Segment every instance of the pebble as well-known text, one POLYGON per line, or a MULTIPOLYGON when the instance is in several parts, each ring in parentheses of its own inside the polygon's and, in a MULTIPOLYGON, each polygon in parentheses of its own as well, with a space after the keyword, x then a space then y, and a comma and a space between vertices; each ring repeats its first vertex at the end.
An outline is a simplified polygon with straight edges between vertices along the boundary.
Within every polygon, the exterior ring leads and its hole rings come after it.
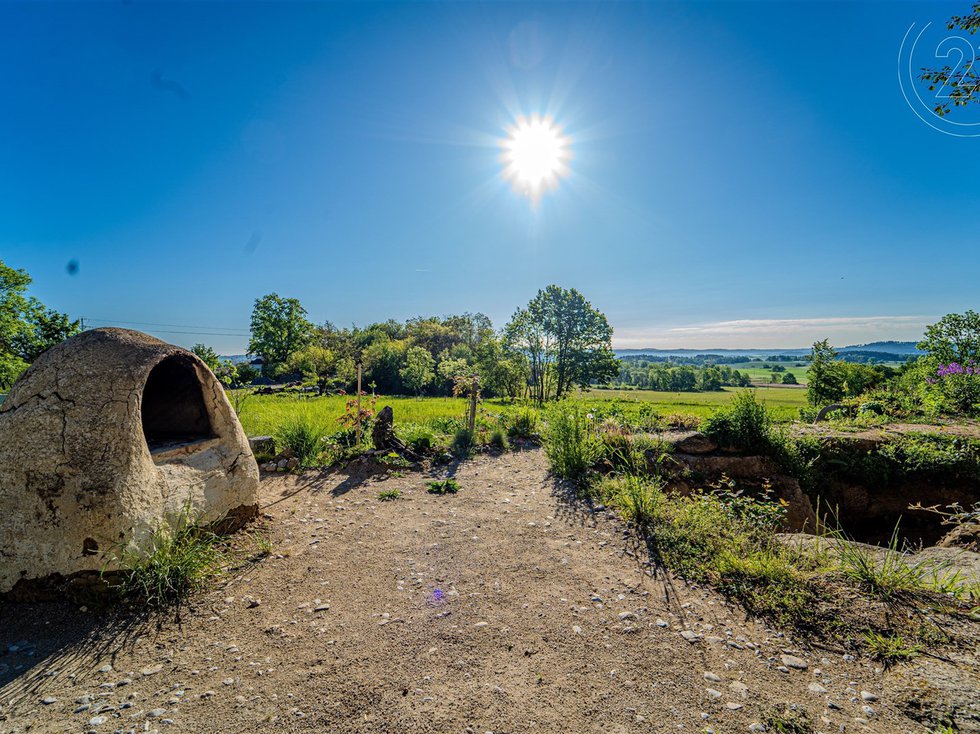
POLYGON ((760 723, 753 723, 749 725, 749 732, 766 732, 767 728, 764 724, 760 723))
POLYGON ((703 675, 704 679, 709 681, 718 683, 722 681, 721 677, 711 672, 706 671, 703 675))
POLYGON ((793 655, 783 654, 781 657, 782 664, 790 668, 801 670, 807 669, 808 663, 801 658, 793 655))
POLYGON ((579 626, 576 625, 572 627, 573 632, 576 634, 582 634, 583 629, 579 626))
POLYGON ((105 723, 109 719, 105 716, 96 716, 89 720, 88 724, 91 726, 100 726, 105 723))
POLYGON ((42 699, 42 704, 46 705, 50 705, 55 703, 58 701, 57 697, 49 696, 42 699))
POLYGON ((828 689, 816 682, 813 682, 808 685, 808 692, 818 695, 822 695, 828 693, 828 689))
POLYGON ((223 680, 223 684, 227 686, 230 686, 234 684, 235 680, 232 678, 227 678, 223 680))
POLYGON ((144 668, 140 671, 143 676, 150 676, 154 675, 158 673, 162 670, 163 666, 161 665, 158 665, 150 667, 144 668))
POLYGON ((861 691, 860 695, 863 700, 869 702, 873 702, 878 700, 878 696, 870 692, 866 691, 861 691))
POLYGON ((732 711, 741 709, 743 706, 742 704, 733 702, 725 702, 725 708, 732 711))
POLYGON ((861 707, 862 712, 869 718, 875 716, 875 712, 873 708, 869 705, 865 705, 861 707))
POLYGON ((747 698, 749 689, 747 685, 740 681, 734 681, 729 685, 729 689, 735 693, 743 698, 747 698))
POLYGON ((699 635, 691 630, 684 630, 679 633, 683 638, 689 642, 694 643, 699 637, 699 635))
POLYGON ((162 708, 156 708, 147 712, 147 718, 160 718, 166 713, 166 709, 162 708))
POLYGON ((710 698, 717 699, 722 697, 722 693, 716 689, 710 688, 706 688, 707 693, 710 698))
POLYGON ((667 627, 670 625, 666 621, 660 618, 658 618, 655 623, 659 627, 667 627))

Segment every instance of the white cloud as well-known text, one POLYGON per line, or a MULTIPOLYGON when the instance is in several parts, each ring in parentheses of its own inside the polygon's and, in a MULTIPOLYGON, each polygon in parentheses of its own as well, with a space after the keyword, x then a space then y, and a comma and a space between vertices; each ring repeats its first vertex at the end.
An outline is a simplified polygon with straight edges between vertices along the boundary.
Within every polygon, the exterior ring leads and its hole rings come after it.
POLYGON ((782 319, 748 319, 721 321, 670 327, 628 327, 615 329, 614 346, 618 348, 793 348, 809 346, 812 342, 827 338, 836 346, 888 340, 912 341, 921 338, 926 325, 935 321, 931 317, 908 315, 904 316, 859 316, 782 319))

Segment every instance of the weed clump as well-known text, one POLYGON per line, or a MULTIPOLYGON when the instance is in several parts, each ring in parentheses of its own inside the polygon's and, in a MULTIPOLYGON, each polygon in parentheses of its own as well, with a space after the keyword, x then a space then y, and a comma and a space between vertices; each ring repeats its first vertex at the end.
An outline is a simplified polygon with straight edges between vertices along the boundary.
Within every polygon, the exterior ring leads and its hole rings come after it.
POLYGON ((427 492, 431 494, 441 495, 450 494, 456 494, 460 489, 460 484, 454 479, 450 478, 445 480, 435 480, 429 482, 427 492))
POLYGON ((222 547, 224 539, 196 522, 189 504, 176 515, 160 523, 153 530, 144 550, 126 547, 116 559, 121 569, 119 575, 122 581, 114 587, 121 595, 138 598, 150 607, 160 608, 179 603, 192 592, 200 588, 210 579, 220 574, 226 564, 226 555, 222 547))
POLYGON ((381 501, 393 501, 398 499, 401 495, 400 490, 396 489, 386 489, 388 490, 383 490, 379 493, 378 498, 381 501))

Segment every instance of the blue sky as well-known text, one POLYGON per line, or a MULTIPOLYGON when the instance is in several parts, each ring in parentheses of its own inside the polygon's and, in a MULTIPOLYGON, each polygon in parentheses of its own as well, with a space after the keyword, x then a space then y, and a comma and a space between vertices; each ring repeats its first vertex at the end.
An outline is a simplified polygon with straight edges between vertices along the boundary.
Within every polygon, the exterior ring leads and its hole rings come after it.
POLYGON ((35 296, 94 325, 132 325, 180 344, 209 343, 225 354, 243 351, 252 301, 270 291, 301 299, 315 322, 347 323, 482 310, 499 325, 548 282, 579 289, 609 316, 619 347, 803 346, 825 336, 840 344, 920 336, 923 325, 948 312, 975 308, 980 267, 975 224, 980 202, 980 138, 952 137, 924 125, 904 100, 897 73, 902 40, 911 23, 941 23, 969 3, 783 3, 425 4, 143 3, 0 5, 0 259, 33 275, 35 296), (517 114, 550 113, 571 139, 571 172, 534 207, 501 177, 501 139, 517 114))

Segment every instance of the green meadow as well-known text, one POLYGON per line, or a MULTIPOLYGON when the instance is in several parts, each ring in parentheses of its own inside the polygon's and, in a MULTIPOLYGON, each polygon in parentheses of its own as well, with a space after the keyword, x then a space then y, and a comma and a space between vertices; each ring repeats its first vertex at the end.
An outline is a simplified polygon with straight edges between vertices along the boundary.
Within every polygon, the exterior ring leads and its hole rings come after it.
MULTIPOLYGON (((605 414, 613 412, 629 417, 654 413, 664 417, 675 415, 703 418, 729 402, 737 391, 731 387, 717 392, 692 393, 637 390, 593 390, 576 394, 573 398, 605 414)), ((240 418, 247 435, 272 435, 284 421, 293 416, 306 415, 330 427, 341 429, 340 418, 344 415, 349 396, 303 396, 292 393, 271 395, 249 395, 240 406, 240 418)), ((464 398, 434 397, 378 396, 375 407, 379 410, 386 405, 392 406, 396 425, 413 423, 428 426, 452 419, 462 420, 466 414, 468 401, 464 398)), ((760 387, 755 392, 776 420, 789 421, 798 417, 798 409, 806 404, 806 391, 798 388, 760 387)), ((509 400, 489 399, 480 402, 481 423, 492 425, 507 413, 523 404, 509 400)), ((369 407, 370 397, 362 398, 364 407, 369 407)))

